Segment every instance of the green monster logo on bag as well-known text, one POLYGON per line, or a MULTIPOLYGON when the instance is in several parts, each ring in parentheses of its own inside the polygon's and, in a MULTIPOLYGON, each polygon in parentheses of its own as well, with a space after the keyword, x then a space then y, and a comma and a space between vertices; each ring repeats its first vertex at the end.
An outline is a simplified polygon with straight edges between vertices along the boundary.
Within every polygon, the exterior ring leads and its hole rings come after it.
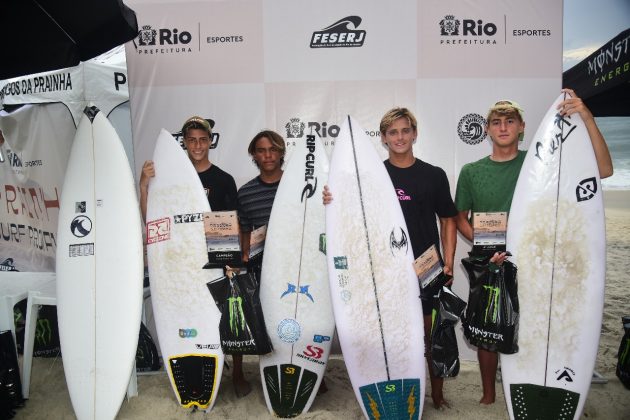
POLYGON ((242 297, 229 297, 227 301, 228 301, 229 311, 229 317, 230 329, 236 336, 240 335, 239 330, 239 322, 240 324, 241 333, 245 328, 245 319, 242 302, 243 301, 242 297))
POLYGON ((628 357, 630 353, 630 340, 626 340, 625 345, 625 347, 619 358, 619 363, 621 364, 625 364, 628 357))
POLYGON ((499 287, 488 286, 484 285, 483 288, 488 290, 488 301, 485 312, 484 321, 486 324, 488 321, 488 313, 491 308, 493 308, 491 316, 491 322, 496 324, 497 319, 499 303, 500 289, 499 287))
POLYGON ((35 336, 36 342, 43 346, 47 346, 52 341, 52 337, 53 333, 51 324, 49 319, 38 319, 37 323, 35 336))

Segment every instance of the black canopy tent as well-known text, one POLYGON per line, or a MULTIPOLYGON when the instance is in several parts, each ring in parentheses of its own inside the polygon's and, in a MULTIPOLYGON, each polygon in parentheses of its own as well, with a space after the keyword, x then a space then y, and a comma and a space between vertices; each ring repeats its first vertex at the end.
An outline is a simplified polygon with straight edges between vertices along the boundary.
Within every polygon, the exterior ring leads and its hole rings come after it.
POLYGON ((0 64, 0 80, 25 75, 75 66, 81 62, 95 57, 134 38, 138 32, 136 16, 134 12, 119 0, 3 0, 0 4, 1 25, 3 34, 2 51, 2 60, 0 64))
POLYGON ((573 89, 582 98, 595 117, 618 116, 630 116, 630 27, 619 34, 585 59, 570 69, 563 73, 563 86, 573 89))

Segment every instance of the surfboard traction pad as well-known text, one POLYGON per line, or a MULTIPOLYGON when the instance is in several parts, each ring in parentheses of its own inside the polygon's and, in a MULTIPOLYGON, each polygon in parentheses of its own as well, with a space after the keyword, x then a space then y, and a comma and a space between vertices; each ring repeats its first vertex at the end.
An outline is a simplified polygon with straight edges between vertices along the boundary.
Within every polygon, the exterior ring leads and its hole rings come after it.
POLYGON ((204 409, 208 408, 216 387, 218 360, 217 356, 205 354, 185 354, 170 357, 168 366, 175 385, 178 398, 182 407, 187 408, 194 406, 204 409))
POLYGON ((318 376, 316 373, 294 364, 280 364, 279 369, 280 374, 278 377, 278 365, 271 365, 263 369, 265 383, 271 405, 275 415, 281 418, 292 418, 302 414, 305 406, 313 392, 318 376))
POLYGON ((514 415, 514 419, 519 420, 529 419, 554 420, 574 419, 580 397, 579 393, 560 388, 550 387, 532 384, 511 384, 510 387, 512 409, 514 415))
POLYGON ((424 394, 424 390, 421 390, 420 379, 400 379, 386 381, 365 385, 359 388, 363 403, 370 420, 393 419, 404 419, 415 420, 419 419, 420 397, 424 394))

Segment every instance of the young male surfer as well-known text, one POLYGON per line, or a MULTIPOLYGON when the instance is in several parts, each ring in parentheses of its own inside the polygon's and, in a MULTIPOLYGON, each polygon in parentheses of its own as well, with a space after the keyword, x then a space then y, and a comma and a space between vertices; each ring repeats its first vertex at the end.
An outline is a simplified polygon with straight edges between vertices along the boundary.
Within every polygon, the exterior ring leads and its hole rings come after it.
MULTIPOLYGON (((250 241, 252 231, 268 224, 273 203, 279 183, 283 173, 282 166, 286 149, 284 139, 277 133, 270 130, 264 130, 255 135, 248 145, 248 152, 259 171, 259 175, 249 181, 238 190, 237 197, 237 205, 239 220, 243 261, 246 265, 249 261, 250 241)), ((258 261, 253 269, 260 274, 261 261, 258 261)))
MULTIPOLYGON (((188 156, 197 172, 206 193, 212 211, 219 211, 236 210, 237 200, 236 184, 232 176, 209 161, 209 147, 212 136, 212 127, 207 120, 197 116, 192 116, 183 123, 182 133, 188 156)), ((146 217, 148 190, 150 178, 155 176, 155 168, 152 160, 147 160, 143 165, 140 181, 140 204, 143 217, 146 217)), ((242 365, 242 355, 233 355, 234 368, 233 375, 233 381, 235 392, 238 397, 247 395, 251 390, 251 386, 244 376, 242 365)))
MULTIPOLYGON (((457 212, 451 197, 449 184, 446 174, 441 168, 429 164, 415 157, 412 148, 418 136, 416 117, 406 108, 393 108, 384 115, 380 123, 380 134, 383 145, 388 149, 389 157, 384 163, 397 193, 412 244, 415 259, 433 245, 443 260, 445 274, 452 276, 453 265, 456 243, 456 218, 457 212), (440 231, 437 230, 436 215, 440 222, 440 231)), ((440 409, 449 406, 443 395, 443 378, 434 376, 431 366, 430 340, 432 323, 432 296, 422 296, 425 339, 425 352, 429 367, 432 400, 435 408, 440 409)), ((324 203, 328 204, 332 199, 332 194, 325 185, 324 190, 324 203)))
MULTIPOLYGON (((473 230, 470 218, 473 212, 509 212, 515 187, 526 152, 518 149, 519 142, 523 136, 525 126, 523 111, 516 102, 504 100, 495 103, 488 112, 486 130, 492 142, 492 152, 490 156, 463 166, 458 179, 455 202, 458 211, 457 220, 457 228, 467 240, 473 241, 473 230)), ((600 178, 611 176, 613 171, 611 157, 604 139, 595 122, 593 115, 571 89, 563 89, 569 96, 558 105, 560 115, 567 116, 577 113, 582 117, 591 140, 600 173, 600 178)), ((495 382, 498 360, 498 353, 479 348, 477 352, 481 374, 483 393, 480 404, 492 404, 495 400, 495 382)), ((506 259, 506 252, 494 254, 490 261, 499 265, 506 259)))

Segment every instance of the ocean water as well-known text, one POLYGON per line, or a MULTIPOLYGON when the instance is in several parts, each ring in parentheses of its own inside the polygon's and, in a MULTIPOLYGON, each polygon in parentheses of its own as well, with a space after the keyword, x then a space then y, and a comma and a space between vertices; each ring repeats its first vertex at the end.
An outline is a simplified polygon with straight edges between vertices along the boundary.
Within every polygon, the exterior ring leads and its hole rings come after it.
POLYGON ((605 190, 630 190, 630 117, 597 117, 596 121, 601 131, 605 138, 612 157, 614 172, 613 176, 602 180, 602 185, 605 190))

